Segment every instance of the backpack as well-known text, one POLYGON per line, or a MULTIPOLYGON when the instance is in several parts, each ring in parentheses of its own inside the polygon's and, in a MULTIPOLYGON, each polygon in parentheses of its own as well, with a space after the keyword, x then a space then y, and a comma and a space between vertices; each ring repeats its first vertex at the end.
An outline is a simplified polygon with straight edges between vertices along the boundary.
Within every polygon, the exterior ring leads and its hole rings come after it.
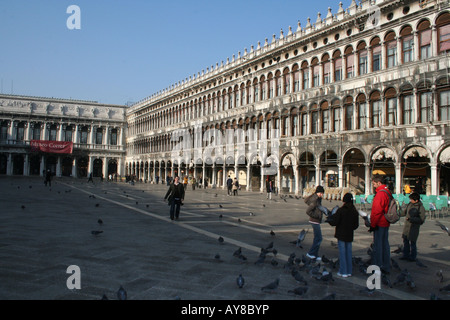
POLYGON ((381 191, 387 193, 390 199, 388 210, 384 215, 387 221, 391 224, 395 224, 400 218, 400 206, 398 201, 392 197, 392 195, 387 191, 382 189, 381 191))

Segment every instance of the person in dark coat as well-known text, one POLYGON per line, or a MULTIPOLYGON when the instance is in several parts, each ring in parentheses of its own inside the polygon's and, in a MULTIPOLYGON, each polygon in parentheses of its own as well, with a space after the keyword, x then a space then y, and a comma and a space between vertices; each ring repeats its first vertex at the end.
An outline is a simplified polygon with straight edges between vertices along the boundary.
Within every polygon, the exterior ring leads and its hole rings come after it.
POLYGON ((347 277, 352 276, 352 244, 354 236, 354 232, 359 226, 359 214, 353 203, 353 196, 350 192, 344 195, 343 200, 344 204, 337 211, 328 222, 333 226, 335 226, 335 236, 338 240, 339 256, 339 269, 338 276, 347 277))
POLYGON ((45 178, 44 183, 46 187, 47 185, 48 184, 51 188, 51 179, 52 175, 50 170, 47 170, 46 175, 45 173, 45 178))
POLYGON ((164 198, 164 200, 168 199, 169 204, 170 208, 170 219, 174 221, 174 218, 178 220, 179 218, 180 211, 180 207, 183 203, 185 194, 185 189, 183 185, 179 182, 179 178, 177 175, 174 179, 174 182, 170 185, 168 190, 164 198))
POLYGON ((420 195, 415 192, 409 195, 410 203, 403 207, 402 206, 401 215, 406 217, 402 235, 404 245, 403 250, 403 255, 400 259, 402 260, 415 261, 417 256, 417 248, 416 244, 418 239, 420 226, 424 223, 426 217, 425 210, 424 206, 420 200, 420 195))

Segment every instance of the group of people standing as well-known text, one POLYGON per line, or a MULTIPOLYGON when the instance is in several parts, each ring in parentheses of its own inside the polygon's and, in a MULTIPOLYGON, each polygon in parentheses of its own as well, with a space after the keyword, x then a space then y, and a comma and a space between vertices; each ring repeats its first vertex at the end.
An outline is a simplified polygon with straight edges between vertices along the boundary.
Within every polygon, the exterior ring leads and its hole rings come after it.
MULTIPOLYGON (((320 260, 319 251, 322 240, 321 224, 323 220, 323 216, 326 215, 326 222, 335 227, 335 236, 338 240, 339 258, 339 270, 337 275, 344 278, 352 276, 352 243, 354 239, 354 232, 359 226, 359 213, 353 202, 353 195, 349 192, 342 197, 343 205, 331 211, 322 205, 322 199, 325 191, 322 186, 318 186, 313 194, 304 200, 308 206, 306 213, 309 217, 309 222, 312 227, 314 236, 312 245, 306 256, 311 259, 320 260)), ((390 224, 385 215, 388 211, 392 195, 389 189, 383 181, 383 176, 376 175, 371 178, 375 192, 370 217, 370 224, 365 224, 373 234, 373 239, 371 263, 378 266, 382 275, 389 275, 391 267, 389 236, 389 230, 390 224)), ((407 205, 402 206, 401 215, 406 217, 402 236, 404 245, 402 260, 415 261, 417 256, 417 242, 420 226, 425 220, 425 209, 420 200, 420 194, 413 193, 409 195, 410 201, 407 205)), ((176 176, 173 183, 169 187, 164 199, 168 201, 170 208, 170 220, 179 220, 180 208, 183 204, 185 193, 185 186, 180 182, 180 178, 176 176)), ((229 175, 227 180, 228 196, 236 195, 240 185, 235 177, 234 181, 229 175)), ((271 179, 266 181, 267 199, 271 198, 272 188, 271 179)))
MULTIPOLYGON (((308 206, 306 213, 313 229, 314 237, 312 245, 306 256, 312 259, 320 260, 318 253, 322 240, 321 225, 324 213, 327 217, 326 222, 335 227, 335 236, 338 240, 339 258, 340 265, 337 275, 345 278, 352 275, 352 244, 354 237, 354 232, 359 226, 359 213, 353 203, 353 195, 349 192, 342 197, 343 204, 332 216, 329 210, 322 206, 322 198, 325 190, 322 186, 318 186, 314 194, 306 198, 305 202, 308 206)), ((371 263, 379 267, 382 276, 389 275, 391 267, 389 237, 390 222, 384 217, 388 210, 392 195, 380 174, 372 177, 372 183, 375 190, 375 196, 373 200, 370 218, 369 232, 373 232, 373 241, 371 263)), ((402 234, 403 242, 403 254, 400 259, 408 261, 415 261, 417 257, 417 242, 420 226, 425 220, 425 209, 417 192, 409 195, 410 201, 408 205, 403 205, 401 209, 401 216, 406 217, 402 234)))

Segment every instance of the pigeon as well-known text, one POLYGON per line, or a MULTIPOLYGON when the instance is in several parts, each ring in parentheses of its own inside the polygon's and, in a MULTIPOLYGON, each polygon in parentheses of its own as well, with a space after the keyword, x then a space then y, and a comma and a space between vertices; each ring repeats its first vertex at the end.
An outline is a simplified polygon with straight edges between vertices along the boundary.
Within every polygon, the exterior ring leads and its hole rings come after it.
POLYGON ((273 230, 271 230, 270 233, 271 236, 275 236, 275 234, 273 230))
POLYGON ((220 254, 217 253, 214 257, 215 261, 220 262, 222 262, 220 254))
POLYGON ((245 261, 248 259, 243 255, 241 254, 237 257, 241 260, 245 261))
POLYGON ((25 209, 25 206, 23 205, 20 207, 23 209, 25 209))
POLYGON ((238 286, 240 289, 243 288, 244 284, 245 284, 245 280, 242 275, 241 273, 236 280, 236 282, 238 286))
POLYGON ((397 277, 393 284, 394 285, 400 284, 404 282, 405 282, 408 272, 407 269, 404 269, 397 277))
POLYGON ((278 265, 278 261, 274 258, 272 258, 271 262, 270 262, 272 266, 276 267, 278 265))
POLYGON ((241 223, 241 219, 239 217, 238 219, 238 223, 241 223))
POLYGON ((98 202, 95 206, 95 207, 99 207, 100 204, 98 202))
POLYGON ((96 236, 102 233, 103 233, 103 231, 99 231, 96 230, 92 231, 91 232, 92 235, 96 235, 96 236))
POLYGON ((266 251, 272 249, 273 248, 273 244, 275 243, 272 242, 271 241, 265 249, 266 251))
POLYGON ((279 285, 279 280, 281 279, 277 278, 276 280, 261 288, 262 291, 273 291, 277 289, 279 285))
POLYGON ((224 217, 223 216, 221 213, 219 216, 220 219, 224 217))
POLYGON ((121 286, 120 285, 119 291, 118 289, 117 294, 118 300, 127 300, 127 293, 125 289, 121 286))
POLYGON ((444 282, 444 278, 443 275, 442 270, 440 270, 436 272, 436 276, 438 277, 438 282, 440 283, 444 282))
POLYGON ((298 287, 293 289, 294 290, 289 290, 288 293, 295 293, 293 294, 301 296, 303 295, 308 291, 308 287, 306 286, 302 287, 298 287))
POLYGON ((242 252, 242 248, 240 246, 233 254, 233 256, 238 257, 240 256, 242 252))
POLYGON ((220 208, 224 208, 223 207, 220 203, 219 206, 220 208))
POLYGON ((223 244, 224 242, 224 238, 221 236, 220 235, 218 239, 219 243, 223 244))
POLYGON ((450 233, 449 228, 444 225, 438 221, 436 221, 436 225, 440 227, 443 231, 447 232, 447 233, 450 237, 450 233))
POLYGON ((103 300, 109 300, 107 296, 105 295, 107 294, 103 294, 102 298, 100 299, 103 300))
POLYGON ((103 223, 102 219, 98 219, 98 221, 97 221, 99 225, 102 225, 103 223))
POLYGON ((250 217, 251 216, 255 216, 255 215, 253 212, 249 212, 250 217))
POLYGON ((406 281, 407 285, 410 289, 415 289, 416 287, 415 283, 414 282, 410 273, 408 273, 406 277, 406 281))
POLYGON ((255 261, 255 265, 259 265, 263 263, 264 263, 266 257, 265 253, 261 253, 257 261, 255 261))
POLYGON ((305 287, 307 285, 307 281, 304 278, 297 270, 293 269, 292 269, 291 273, 294 278, 297 282, 301 282, 304 283, 305 287))

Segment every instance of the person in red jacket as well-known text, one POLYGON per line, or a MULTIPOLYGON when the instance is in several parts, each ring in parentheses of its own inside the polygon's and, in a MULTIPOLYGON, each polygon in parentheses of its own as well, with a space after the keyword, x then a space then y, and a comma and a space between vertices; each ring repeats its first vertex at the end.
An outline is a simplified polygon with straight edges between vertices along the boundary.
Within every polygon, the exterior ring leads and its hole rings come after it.
POLYGON ((390 248, 388 236, 390 223, 386 219, 384 215, 388 211, 391 193, 387 187, 383 182, 383 177, 379 175, 374 175, 372 178, 372 183, 375 190, 375 196, 373 200, 371 212, 371 226, 369 231, 373 233, 373 241, 372 264, 378 266, 383 274, 390 274, 390 248))

